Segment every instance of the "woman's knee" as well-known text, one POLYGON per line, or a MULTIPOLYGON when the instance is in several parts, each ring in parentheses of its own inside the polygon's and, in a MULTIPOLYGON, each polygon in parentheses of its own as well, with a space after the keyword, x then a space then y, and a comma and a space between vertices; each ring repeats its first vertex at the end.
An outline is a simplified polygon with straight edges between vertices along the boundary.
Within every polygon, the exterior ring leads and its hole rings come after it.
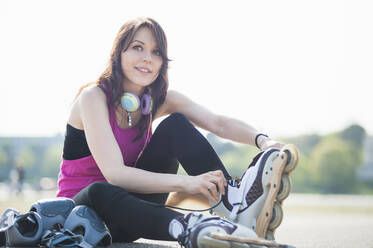
POLYGON ((93 207, 109 201, 113 196, 115 194, 119 191, 124 191, 123 189, 118 187, 118 186, 113 185, 106 182, 94 182, 89 185, 80 192, 74 199, 77 205, 87 205, 93 207))
POLYGON ((167 119, 171 119, 170 120, 179 122, 182 121, 188 121, 188 120, 185 116, 184 114, 177 112, 170 114, 167 118, 167 119))
POLYGON ((93 182, 95 183, 91 183, 88 187, 87 185, 87 193, 90 199, 91 199, 95 198, 100 197, 106 193, 104 192, 108 192, 108 188, 110 187, 110 184, 106 182, 93 182))
POLYGON ((161 125, 168 128, 167 129, 173 128, 175 127, 179 128, 186 125, 191 125, 191 124, 184 114, 176 112, 177 113, 173 113, 163 120, 160 125, 161 125))

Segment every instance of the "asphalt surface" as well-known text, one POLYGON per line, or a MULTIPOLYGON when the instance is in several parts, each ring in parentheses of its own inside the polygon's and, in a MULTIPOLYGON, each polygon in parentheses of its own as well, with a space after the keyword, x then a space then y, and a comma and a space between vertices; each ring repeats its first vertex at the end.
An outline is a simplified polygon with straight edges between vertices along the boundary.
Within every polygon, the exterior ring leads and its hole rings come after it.
POLYGON ((311 248, 321 248, 325 247, 336 248, 347 248, 356 247, 373 248, 373 215, 369 214, 349 213, 350 214, 332 213, 324 214, 326 213, 289 213, 283 221, 276 234, 276 238, 278 242, 288 243, 297 247, 311 248))

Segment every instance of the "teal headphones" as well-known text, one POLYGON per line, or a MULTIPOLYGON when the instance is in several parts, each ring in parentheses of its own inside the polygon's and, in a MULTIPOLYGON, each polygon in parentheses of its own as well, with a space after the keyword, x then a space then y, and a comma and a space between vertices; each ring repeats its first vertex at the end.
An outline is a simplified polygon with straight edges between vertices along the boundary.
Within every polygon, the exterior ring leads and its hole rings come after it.
POLYGON ((140 108, 143 115, 147 115, 151 113, 153 105, 153 101, 150 95, 145 93, 140 100, 137 95, 130 92, 126 92, 122 95, 121 100, 121 104, 123 108, 127 111, 127 120, 130 127, 132 126, 132 121, 131 112, 135 112, 136 111, 140 108))

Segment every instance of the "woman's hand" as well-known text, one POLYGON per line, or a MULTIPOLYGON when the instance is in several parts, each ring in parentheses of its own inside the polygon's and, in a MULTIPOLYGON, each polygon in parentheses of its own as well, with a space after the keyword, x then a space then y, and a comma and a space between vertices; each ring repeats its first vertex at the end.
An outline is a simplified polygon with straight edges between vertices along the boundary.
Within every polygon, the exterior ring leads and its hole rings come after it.
POLYGON ((196 176, 188 176, 184 186, 184 192, 191 194, 201 194, 205 196, 208 200, 212 202, 217 203, 219 199, 219 194, 225 194, 225 187, 227 186, 227 182, 221 170, 215 170, 217 171, 212 171, 196 176))

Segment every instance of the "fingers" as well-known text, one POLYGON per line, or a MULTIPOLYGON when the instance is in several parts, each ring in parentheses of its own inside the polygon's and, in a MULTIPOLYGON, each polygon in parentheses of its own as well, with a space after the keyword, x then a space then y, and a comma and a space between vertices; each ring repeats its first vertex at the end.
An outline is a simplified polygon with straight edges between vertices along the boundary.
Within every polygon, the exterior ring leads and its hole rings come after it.
POLYGON ((209 200, 216 203, 219 201, 220 193, 225 194, 225 187, 227 184, 225 177, 221 170, 216 170, 218 171, 213 171, 206 173, 203 175, 204 181, 204 188, 202 192, 209 200))
POLYGON ((209 183, 207 189, 209 193, 212 197, 213 198, 213 202, 216 203, 219 201, 219 193, 217 189, 216 184, 212 183, 209 183))
POLYGON ((213 183, 205 182, 205 184, 201 191, 202 194, 210 201, 216 204, 219 200, 219 195, 220 195, 215 184, 213 183))
POLYGON ((219 201, 215 198, 214 197, 209 190, 204 189, 202 192, 202 194, 211 202, 216 203, 219 201))
POLYGON ((213 183, 218 187, 218 191, 222 194, 224 195, 225 193, 225 187, 227 186, 227 182, 224 176, 224 175, 221 170, 216 170, 218 171, 212 171, 208 173, 212 176, 209 181, 213 183))
POLYGON ((222 171, 220 170, 216 170, 218 171, 211 171, 200 175, 195 177, 195 183, 194 185, 193 183, 189 189, 191 193, 202 193, 209 201, 217 203, 219 201, 220 193, 225 195, 225 187, 227 186, 227 182, 222 171))

